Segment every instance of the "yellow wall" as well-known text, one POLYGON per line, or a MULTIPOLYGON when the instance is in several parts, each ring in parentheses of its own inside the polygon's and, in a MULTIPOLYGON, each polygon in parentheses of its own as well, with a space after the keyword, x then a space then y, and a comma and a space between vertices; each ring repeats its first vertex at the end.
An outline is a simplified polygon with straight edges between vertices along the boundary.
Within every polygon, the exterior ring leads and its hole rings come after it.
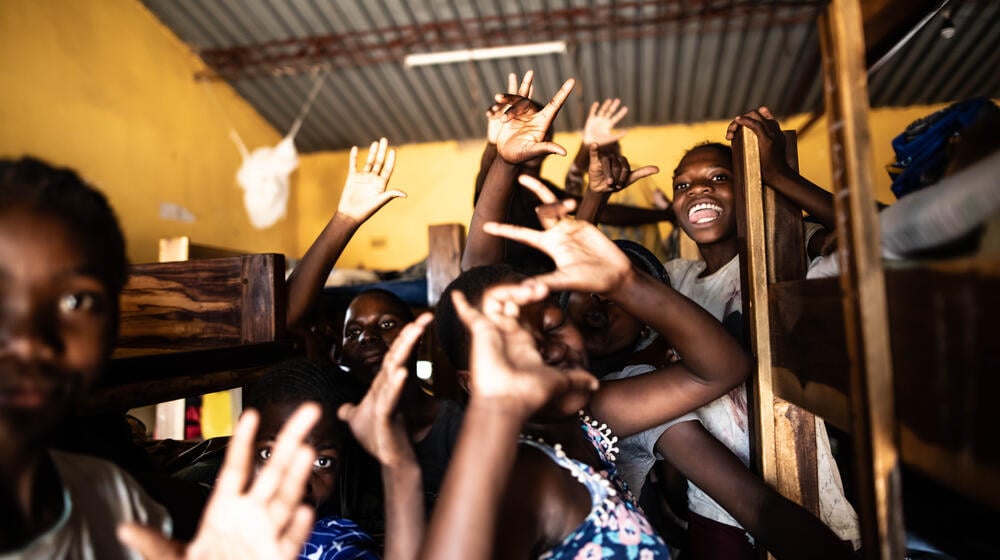
MULTIPOLYGON (((408 192, 409 199, 394 201, 363 227, 347 248, 337 266, 375 269, 400 269, 424 258, 427 250, 426 228, 428 224, 454 221, 467 224, 472 215, 471 199, 483 141, 404 145, 398 148, 396 169, 390 186, 408 192)), ((632 128, 622 142, 624 152, 634 164, 656 164, 662 171, 652 181, 670 196, 672 171, 684 152, 693 145, 707 141, 723 141, 728 120, 697 124, 632 128)), ((298 229, 300 254, 308 247, 335 209, 347 171, 347 151, 311 154, 303 157, 298 184, 299 192, 298 229)), ((892 160, 891 140, 911 122, 946 105, 873 110, 870 121, 878 199, 890 204, 893 200, 884 166, 892 160)), ((804 175, 827 189, 832 184, 826 120, 822 119, 799 139, 800 170, 804 175)), ((554 138, 571 152, 568 158, 550 157, 543 168, 543 174, 560 185, 580 141, 578 133, 560 133, 554 138)), ((799 114, 783 123, 785 128, 800 128, 808 117, 799 114)))
POLYGON ((242 192, 233 179, 241 159, 227 132, 234 126, 250 148, 279 141, 280 135, 225 84, 204 85, 192 79, 201 61, 137 0, 26 0, 0 3, 0 158, 29 154, 76 169, 105 192, 117 210, 129 244, 129 255, 135 263, 156 260, 158 237, 189 234, 194 242, 251 251, 297 252, 294 213, 265 232, 252 229, 242 205, 242 192), (160 219, 160 202, 175 203, 193 212, 197 220, 191 224, 160 219))

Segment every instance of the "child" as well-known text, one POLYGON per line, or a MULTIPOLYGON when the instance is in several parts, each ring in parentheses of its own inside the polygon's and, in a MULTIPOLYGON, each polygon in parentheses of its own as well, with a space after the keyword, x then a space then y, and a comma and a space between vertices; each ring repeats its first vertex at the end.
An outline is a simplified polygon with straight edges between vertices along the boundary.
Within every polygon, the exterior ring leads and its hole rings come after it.
MULTIPOLYGON (((336 212, 289 277, 288 286, 288 325, 290 330, 306 334, 306 326, 314 316, 324 281, 356 230, 392 199, 407 196, 400 190, 386 190, 395 165, 395 151, 389 148, 388 141, 384 138, 371 145, 364 167, 357 169, 357 147, 351 150, 350 167, 336 212)), ((337 365, 359 383, 362 391, 368 388, 381 366, 383 358, 404 326, 414 320, 413 313, 399 297, 385 290, 368 290, 356 296, 349 305, 345 315, 341 339, 334 356, 337 365)), ((409 432, 415 441, 416 453, 422 468, 427 507, 432 507, 443 477, 461 422, 461 408, 452 401, 433 397, 422 390, 415 375, 415 357, 407 359, 411 374, 403 393, 400 406, 409 432)), ((370 474, 363 465, 351 464, 350 479, 363 482, 347 490, 352 493, 365 492, 378 482, 365 480, 370 474)))
MULTIPOLYGON (((659 455, 670 459, 679 472, 731 511, 754 537, 760 538, 770 551, 779 557, 844 558, 850 553, 829 529, 811 515, 764 484, 736 456, 705 429, 696 415, 686 414, 673 421, 622 439, 616 465, 622 478, 637 497, 641 494, 646 476, 659 455)), ((656 338, 656 332, 620 307, 598 295, 573 291, 564 295, 563 300, 568 316, 581 325, 588 356, 597 359, 608 373, 601 380, 626 379, 657 370, 654 365, 625 365, 656 338)), ((751 543, 741 535, 732 540, 720 539, 718 534, 706 534, 697 519, 689 525, 688 552, 692 558, 755 558, 756 554, 751 543)), ((666 271, 653 254, 636 243, 618 240, 614 242, 628 257, 634 267, 669 286, 666 271)), ((521 180, 546 204, 555 205, 558 201, 528 177, 521 180)))
POLYGON ((613 461, 616 439, 609 433, 631 434, 676 417, 725 392, 749 373, 750 360, 715 320, 667 286, 634 269, 627 258, 592 225, 542 213, 543 232, 502 224, 487 224, 484 229, 541 249, 557 264, 557 271, 511 286, 522 278, 503 265, 470 270, 457 279, 444 295, 460 294, 452 300, 443 296, 437 315, 439 338, 457 368, 468 370, 472 395, 463 428, 423 552, 425 557, 571 558, 576 557, 666 558, 668 553, 616 475, 613 461), (547 293, 561 288, 598 293, 655 326, 692 357, 648 376, 609 383, 596 390, 595 378, 581 369, 588 363, 580 335, 547 293), (501 326, 493 329, 466 303, 466 299, 501 326), (601 421, 579 420, 573 412, 583 408, 601 421), (524 426, 523 446, 517 447, 515 436, 530 416, 531 422, 524 426), (466 331, 459 325, 459 314, 472 336, 471 354, 466 331), (546 414, 533 415, 547 403, 546 414))
POLYGON ((375 542, 353 522, 336 515, 336 488, 341 463, 344 457, 347 426, 335 418, 339 405, 356 400, 353 388, 338 376, 332 376, 314 363, 305 359, 293 359, 274 366, 253 387, 247 404, 260 412, 260 422, 255 443, 255 464, 259 471, 270 457, 276 436, 293 412, 304 402, 317 402, 324 414, 313 428, 306 442, 314 447, 316 455, 306 486, 305 502, 316 510, 318 519, 300 555, 302 559, 377 558, 375 542))
MULTIPOLYGON (((172 525, 163 508, 153 502, 129 476, 106 461, 48 449, 45 443, 63 417, 80 404, 110 357, 118 322, 118 297, 126 278, 125 243, 113 213, 105 198, 70 170, 54 168, 34 158, 0 161, 0 428, 0 518, 0 558, 134 558, 138 556, 118 540, 116 528, 125 523, 120 535, 149 557, 180 557, 186 548, 165 538, 172 525)), ((233 451, 228 455, 220 489, 212 497, 201 528, 187 551, 193 557, 199 553, 208 558, 225 546, 246 545, 279 558, 288 540, 302 542, 310 524, 309 513, 298 508, 304 473, 299 440, 315 419, 315 412, 308 409, 298 415, 282 436, 263 482, 246 489, 244 453, 249 454, 247 427, 253 429, 255 414, 240 425, 233 451), (285 478, 289 487, 278 492, 270 491, 276 478, 285 478), (252 535, 246 528, 252 523, 256 530, 252 535)))
MULTIPOLYGON (((671 260, 665 266, 673 286, 725 324, 729 331, 738 335, 742 332, 742 304, 732 176, 732 150, 723 144, 704 144, 691 149, 678 164, 673 177, 674 198, 672 203, 678 224, 698 245, 703 261, 671 260)), ((860 539, 856 514, 844 496, 840 477, 832 457, 824 423, 817 417, 816 426, 820 495, 820 517, 841 539, 855 541, 860 539)), ((697 411, 697 415, 707 429, 745 463, 749 465, 749 441, 746 391, 743 385, 697 411)), ((771 149, 766 149, 762 142, 762 168, 766 169, 764 181, 772 186, 781 185, 792 200, 800 203, 824 197, 803 179, 788 179, 776 161, 780 146, 776 141, 771 149)), ((718 533, 743 532, 734 518, 695 485, 689 485, 690 513, 706 520, 718 533)))

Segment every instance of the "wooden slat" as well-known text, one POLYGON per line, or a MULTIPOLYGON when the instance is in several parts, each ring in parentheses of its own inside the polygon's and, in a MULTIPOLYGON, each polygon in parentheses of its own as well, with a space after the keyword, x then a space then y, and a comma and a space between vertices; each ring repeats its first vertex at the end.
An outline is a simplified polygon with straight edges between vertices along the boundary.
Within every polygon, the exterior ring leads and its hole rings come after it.
POLYGON ((217 348, 158 353, 117 358, 110 363, 99 385, 88 400, 87 409, 93 411, 124 409, 239 387, 257 376, 269 366, 299 354, 298 344, 290 340, 278 341, 217 348))
POLYGON ((434 307, 443 291, 461 272, 461 257, 464 244, 465 230, 463 224, 452 224, 429 225, 429 246, 427 270, 428 307, 434 307))
POLYGON ((276 313, 283 304, 283 257, 274 253, 230 258, 134 265, 121 297, 121 319, 116 355, 135 354, 134 348, 149 351, 205 348, 275 340, 283 334, 283 323, 276 313))
POLYGON ((869 107, 861 10, 858 0, 832 0, 819 22, 824 80, 825 104, 829 118, 838 237, 840 242, 842 294, 847 350, 850 363, 852 421, 863 545, 867 558, 898 559, 905 555, 892 371, 885 290, 881 259, 879 231, 875 205, 868 117, 869 107))
MULTIPOLYGON (((771 315, 768 292, 770 283, 777 279, 802 278, 805 273, 805 255, 802 234, 801 210, 772 188, 765 188, 761 181, 759 149, 755 135, 748 129, 740 128, 733 143, 737 217, 744 302, 743 306, 750 346, 757 360, 757 370, 750 383, 750 408, 753 414, 754 455, 762 477, 784 495, 819 516, 819 492, 816 451, 815 417, 810 413, 776 397, 774 371, 771 361, 771 315)), ((797 168, 796 136, 786 132, 787 157, 793 168, 797 168)))

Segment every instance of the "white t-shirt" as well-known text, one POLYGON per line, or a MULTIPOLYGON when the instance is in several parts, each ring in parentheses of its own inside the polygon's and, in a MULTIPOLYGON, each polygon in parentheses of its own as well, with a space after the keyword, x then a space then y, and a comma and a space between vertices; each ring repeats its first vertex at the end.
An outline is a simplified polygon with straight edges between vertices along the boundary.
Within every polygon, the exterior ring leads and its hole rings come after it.
MULTIPOLYGON (((706 265, 703 261, 676 259, 664 263, 673 288, 704 308, 724 324, 735 320, 735 313, 742 314, 742 303, 739 262, 738 257, 734 258, 713 274, 699 278, 706 265)), ((860 541, 860 536, 857 515, 844 495, 842 482, 833 457, 823 420, 816 416, 816 435, 820 509, 820 518, 843 540, 860 541)), ((707 430, 738 456, 745 464, 749 465, 749 437, 746 388, 742 385, 694 412, 707 430)), ((725 510, 694 484, 689 484, 688 497, 690 510, 704 517, 736 527, 741 527, 725 510)))
MULTIPOLYGON (((694 413, 688 413, 676 419, 661 425, 621 439, 618 444, 619 450, 615 463, 620 477, 626 482, 628 488, 636 498, 640 496, 647 475, 657 459, 664 459, 655 449, 656 442, 667 429, 679 423, 689 421, 700 421, 694 413)), ((644 365, 628 365, 623 370, 611 373, 603 377, 602 381, 621 379, 642 375, 654 371, 656 367, 644 365)))
POLYGON ((48 560, 52 559, 81 560, 114 560, 118 559, 141 560, 142 556, 126 547, 116 537, 117 526, 124 522, 135 522, 160 528, 168 536, 173 528, 165 508, 150 498, 130 476, 109 462, 92 457, 56 451, 49 451, 62 483, 64 502, 63 513, 55 525, 19 550, 0 554, 0 560, 48 560))

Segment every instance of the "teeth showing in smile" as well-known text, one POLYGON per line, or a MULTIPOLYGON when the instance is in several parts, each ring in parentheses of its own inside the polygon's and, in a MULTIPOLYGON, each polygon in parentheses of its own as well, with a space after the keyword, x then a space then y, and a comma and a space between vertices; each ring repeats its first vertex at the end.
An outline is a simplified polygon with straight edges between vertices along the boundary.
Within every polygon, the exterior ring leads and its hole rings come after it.
POLYGON ((703 202, 691 207, 688 212, 689 222, 696 224, 703 224, 712 222, 718 219, 722 211, 721 207, 713 203, 707 202, 703 202))

